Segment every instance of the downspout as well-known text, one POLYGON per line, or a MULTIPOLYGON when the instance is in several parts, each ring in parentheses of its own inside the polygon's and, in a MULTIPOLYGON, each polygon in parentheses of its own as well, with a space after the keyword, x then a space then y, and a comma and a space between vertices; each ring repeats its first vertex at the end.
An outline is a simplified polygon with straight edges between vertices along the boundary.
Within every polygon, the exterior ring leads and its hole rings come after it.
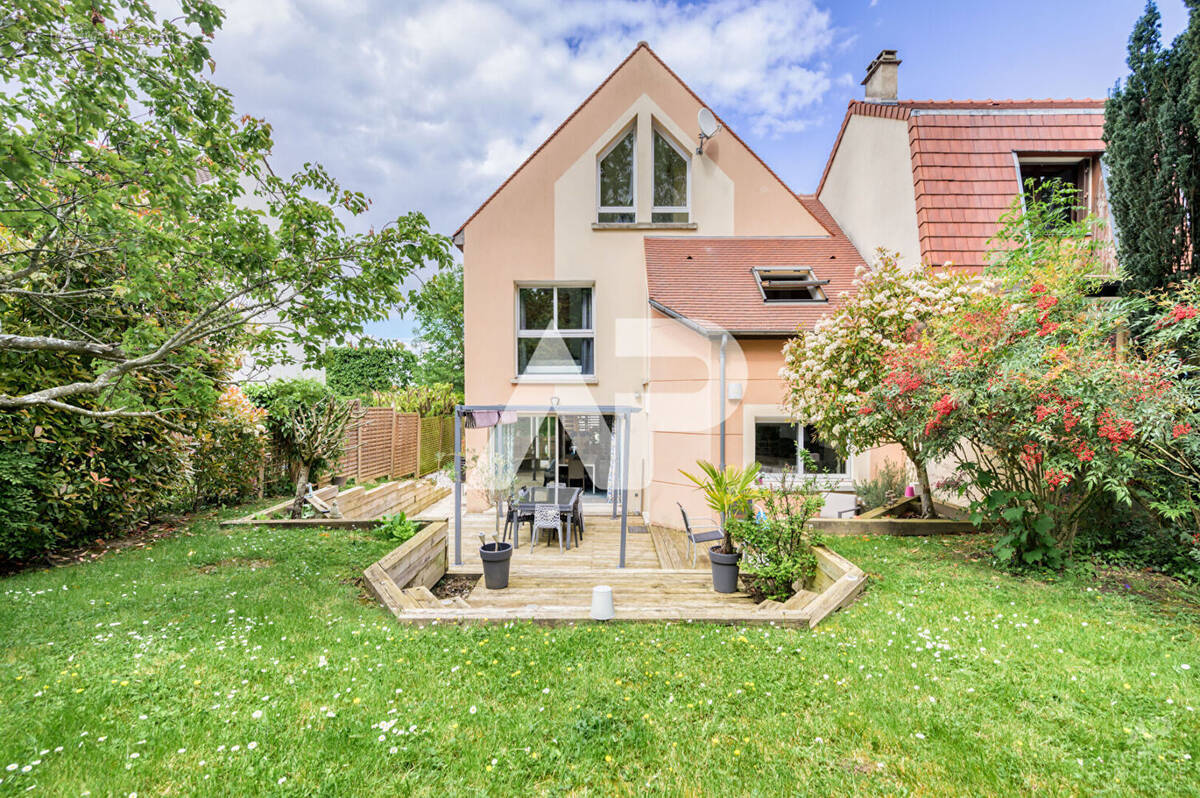
POLYGON ((724 472, 726 465, 726 415, 725 411, 726 381, 726 349, 728 338, 728 333, 722 333, 720 344, 719 361, 719 394, 718 408, 719 416, 719 469, 724 472))

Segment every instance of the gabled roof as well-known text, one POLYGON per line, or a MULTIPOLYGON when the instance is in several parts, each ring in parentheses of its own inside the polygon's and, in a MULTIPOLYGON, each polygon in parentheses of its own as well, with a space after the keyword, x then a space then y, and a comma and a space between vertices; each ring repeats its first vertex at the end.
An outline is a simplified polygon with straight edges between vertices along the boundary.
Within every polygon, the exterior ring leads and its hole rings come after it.
POLYGON ((939 265, 950 260, 957 266, 984 267, 988 240, 996 233, 998 217, 1008 209, 1021 184, 1013 153, 1062 154, 1090 154, 1103 152, 1103 99, 1024 100, 902 101, 891 103, 851 100, 818 188, 819 196, 851 116, 859 115, 907 121, 921 256, 925 262, 939 265))
POLYGON ((841 293, 853 291, 854 270, 865 262, 822 204, 814 196, 796 195, 798 199, 830 233, 826 236, 794 237, 645 237, 644 242, 648 292, 651 305, 664 313, 682 319, 705 333, 729 332, 736 335, 791 336, 799 329, 810 329, 817 320, 839 307, 841 293), (754 267, 810 267, 816 279, 830 281, 823 289, 829 301, 808 303, 764 303, 754 267))
MULTIPOLYGON (((703 100, 656 54, 646 41, 640 41, 630 53, 601 83, 517 168, 459 227, 453 235, 456 239, 465 228, 515 178, 553 140, 606 85, 643 49, 693 98, 704 106, 703 100)), ((790 195, 794 194, 784 182, 762 159, 759 155, 742 140, 724 120, 714 113, 723 131, 737 141, 790 195)))

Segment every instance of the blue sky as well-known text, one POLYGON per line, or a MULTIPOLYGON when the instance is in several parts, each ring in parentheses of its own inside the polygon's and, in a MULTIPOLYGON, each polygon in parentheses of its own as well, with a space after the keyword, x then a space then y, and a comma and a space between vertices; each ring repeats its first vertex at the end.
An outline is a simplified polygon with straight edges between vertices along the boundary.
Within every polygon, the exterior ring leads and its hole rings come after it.
MULTIPOLYGON (((884 0, 359 0, 226 0, 227 18, 212 47, 217 66, 215 79, 232 90, 240 111, 267 118, 275 128, 274 168, 287 172, 312 159, 375 201, 364 229, 414 209, 425 212, 435 229, 450 234, 643 38, 798 192, 814 190, 849 99, 860 97, 865 66, 881 48, 896 48, 900 54, 900 95, 905 98, 1103 97, 1124 71, 1125 46, 1133 24, 1144 8, 1142 0, 1009 0, 1005 2, 884 0)), ((1182 0, 1160 2, 1165 40, 1173 38, 1187 22, 1182 0)), ((371 328, 374 335, 409 339, 412 323, 398 316, 371 328)), ((178 8, 178 0, 154 0, 165 14, 178 8)))

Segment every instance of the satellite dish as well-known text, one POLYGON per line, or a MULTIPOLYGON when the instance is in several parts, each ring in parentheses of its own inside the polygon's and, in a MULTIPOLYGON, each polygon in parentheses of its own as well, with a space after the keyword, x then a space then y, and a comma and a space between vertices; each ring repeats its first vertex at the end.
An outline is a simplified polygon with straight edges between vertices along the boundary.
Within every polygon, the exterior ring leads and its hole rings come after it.
POLYGON ((722 128, 715 116, 707 107, 703 107, 699 110, 697 118, 700 130, 699 137, 699 145, 697 150, 697 154, 702 154, 705 141, 712 138, 720 132, 722 128))

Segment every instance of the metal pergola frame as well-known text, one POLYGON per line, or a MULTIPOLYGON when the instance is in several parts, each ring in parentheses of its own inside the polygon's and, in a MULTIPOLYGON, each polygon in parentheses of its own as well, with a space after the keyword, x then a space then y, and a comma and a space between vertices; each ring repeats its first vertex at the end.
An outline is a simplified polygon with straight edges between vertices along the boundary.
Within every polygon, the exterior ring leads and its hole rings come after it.
MULTIPOLYGON (((619 496, 621 507, 621 529, 618 567, 625 567, 626 554, 629 468, 630 419, 632 414, 640 412, 640 408, 625 406, 510 405, 456 405, 454 409, 454 510, 455 524, 454 565, 459 566, 463 565, 462 550, 462 487, 464 479, 464 459, 462 455, 463 432, 463 415, 470 412, 510 412, 524 414, 536 414, 556 417, 562 415, 613 415, 621 420, 621 440, 618 449, 618 469, 619 496)), ((556 449, 555 456, 555 475, 558 466, 556 449)))

